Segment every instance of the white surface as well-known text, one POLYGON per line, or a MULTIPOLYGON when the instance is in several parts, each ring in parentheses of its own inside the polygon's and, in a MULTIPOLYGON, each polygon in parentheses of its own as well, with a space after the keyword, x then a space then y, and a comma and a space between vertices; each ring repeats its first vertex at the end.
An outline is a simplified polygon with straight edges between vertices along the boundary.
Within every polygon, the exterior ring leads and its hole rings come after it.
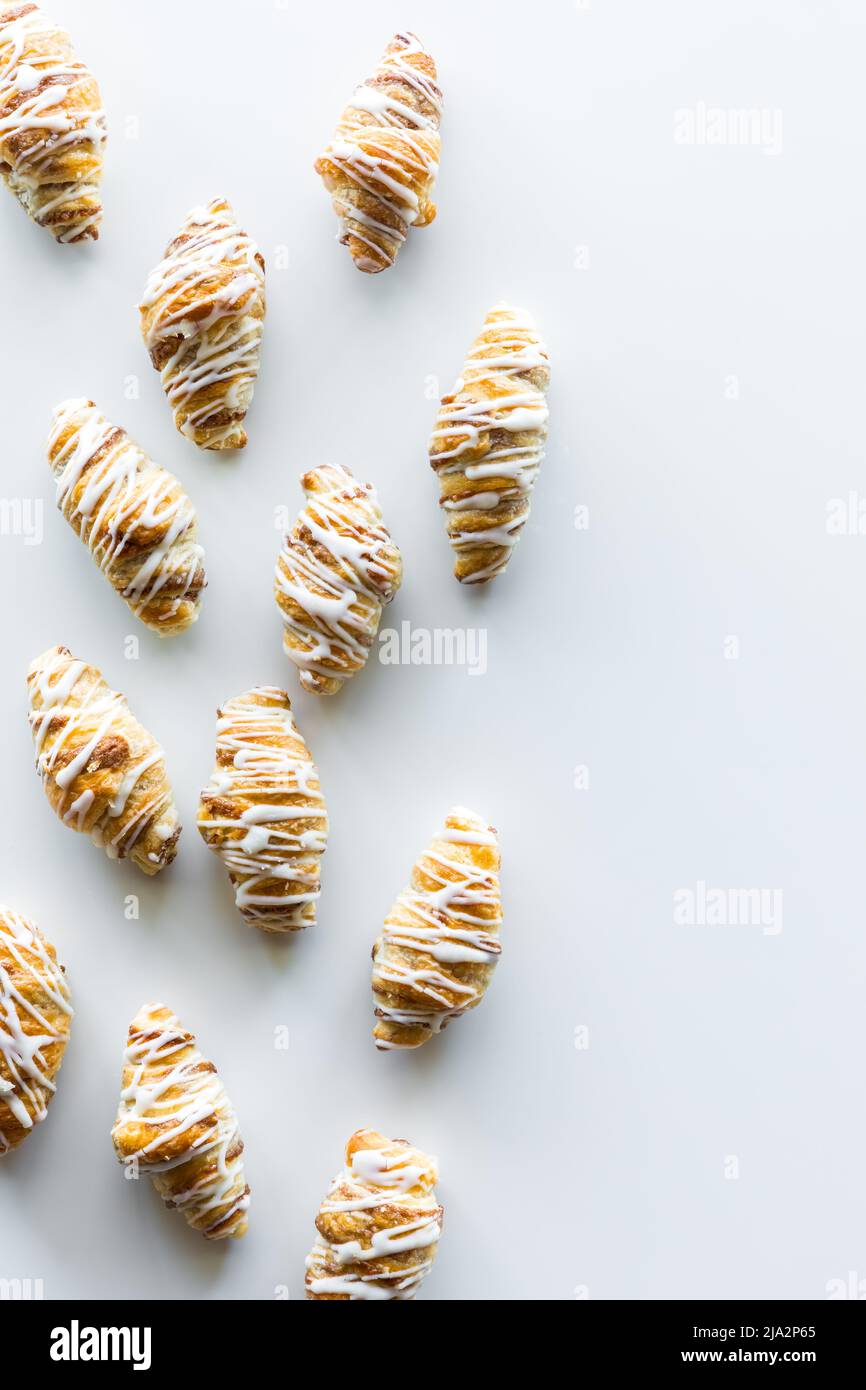
POLYGON ((280 1284, 299 1297, 315 1212, 351 1131, 367 1123, 438 1153, 447 1224, 425 1300, 602 1297, 824 1296, 828 1280, 866 1271, 863 1237, 863 907, 866 538, 827 536, 826 502, 862 486, 863 316, 850 291, 862 254, 862 8, 852 3, 643 3, 299 5, 52 0, 100 80, 110 125, 103 233, 95 247, 59 248, 0 190, 4 275, 3 496, 44 498, 44 543, 2 536, 4 771, 2 897, 40 923, 66 960, 78 1014, 49 1120, 0 1171, 0 1276, 43 1278, 46 1295, 270 1298, 280 1284), (407 576, 385 625, 487 628, 489 671, 371 665, 332 702, 304 696, 284 655, 271 590, 276 506, 299 507, 299 473, 331 459, 376 482, 407 576), (489 304, 502 296, 531 309, 552 350, 551 441, 525 534, 507 574, 484 593, 456 585, 425 450, 438 388, 449 389, 489 304), (220 864, 195 833, 196 798, 212 767, 216 703, 258 682, 285 684, 320 768, 332 823, 318 927, 291 941, 269 941, 241 925, 220 864), (135 304, 146 274, 191 205, 224 192, 268 259, 264 363, 241 456, 201 455, 178 434, 139 337, 135 304), (85 393, 183 480, 199 510, 210 583, 196 629, 163 642, 140 629, 141 659, 126 661, 123 640, 138 628, 55 509, 43 444, 53 403, 85 393), (483 811, 502 832, 506 918, 503 961, 483 1006, 417 1055, 378 1055, 370 1039, 369 951, 383 916, 445 810, 458 801, 483 811), (55 641, 98 664, 164 744, 185 828, 176 865, 154 882, 106 858, 55 821, 34 775, 23 682, 27 661, 55 641), (244 1241, 208 1247, 142 1183, 125 1183, 109 1141, 128 1019, 148 997, 168 1001, 218 1064, 241 1119, 253 1203, 244 1241), (415 26, 437 56, 446 102, 436 224, 412 235, 395 269, 373 278, 354 271, 311 163, 394 29, 415 26), (698 883, 783 889, 784 930, 674 926, 673 893, 698 883), (673 112, 700 104, 782 110, 782 152, 678 145, 673 112), (128 893, 140 895, 141 920, 123 918, 128 893), (289 1026, 290 1051, 274 1050, 276 1026, 289 1026), (577 505, 589 506, 589 531, 574 530, 577 505), (576 765, 589 767, 589 790, 573 788, 576 765))

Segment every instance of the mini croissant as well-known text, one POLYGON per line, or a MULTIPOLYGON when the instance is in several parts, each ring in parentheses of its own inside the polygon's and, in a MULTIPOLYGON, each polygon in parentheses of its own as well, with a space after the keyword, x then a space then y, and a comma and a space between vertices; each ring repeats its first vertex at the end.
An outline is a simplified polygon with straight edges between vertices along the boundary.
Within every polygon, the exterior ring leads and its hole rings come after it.
POLYGON ((269 932, 293 932, 315 923, 320 877, 320 861, 327 842, 328 820, 317 771, 305 742, 294 721, 289 697, 283 690, 261 686, 230 700, 218 711, 216 766, 209 786, 201 795, 197 825, 205 843, 222 857, 235 891, 237 906, 246 922, 269 932))
POLYGON ((73 1013, 63 967, 57 962, 55 948, 43 938, 37 927, 7 907, 0 907, 0 1156, 16 1148, 46 1116, 49 1103, 55 1091, 55 1078, 63 1059, 73 1013))
POLYGON ((229 202, 218 198, 205 207, 194 207, 147 281, 140 306, 142 334, 153 364, 159 372, 178 430, 202 448, 214 450, 243 448, 248 440, 242 424, 251 402, 258 371, 265 310, 264 261, 255 243, 237 224, 229 202))
POLYGON ((34 4, 4 5, 0 1, 0 174, 35 223, 49 229, 59 243, 71 243, 98 238, 102 209, 99 189, 102 173, 106 123, 97 83, 86 67, 75 58, 69 36, 34 4))
POLYGON ((377 1022, 373 1035, 379 1050, 420 1047, 452 1020, 480 1004, 500 955, 501 902, 499 880, 500 857, 496 832, 474 813, 457 807, 446 818, 445 826, 413 868, 410 888, 400 895, 388 915, 373 952, 372 984, 377 1022))
POLYGON ((352 1301, 413 1300, 420 1285, 432 1267, 442 1227, 443 1211, 434 1190, 438 1177, 437 1161, 403 1139, 390 1140, 374 1130, 359 1130, 346 1143, 346 1166, 333 1182, 315 1221, 319 1236, 306 1262, 306 1298, 312 1300, 352 1301))
POLYGON ((464 584, 484 583, 504 571, 530 510, 530 496, 543 459, 549 414, 545 397, 549 381, 548 353, 528 313, 502 304, 489 311, 483 329, 471 349, 453 393, 442 398, 438 419, 430 444, 430 461, 440 480, 440 504, 446 513, 448 535, 455 554, 454 575, 464 584))
POLYGON ((174 859, 181 826, 166 773, 163 751, 132 714, 124 696, 108 687, 97 668, 75 659, 65 646, 47 650, 30 665, 27 678, 31 709, 29 717, 36 750, 37 769, 50 804, 64 824, 87 834, 113 858, 129 858, 149 876, 159 872, 174 859))
POLYGON ((234 1111, 213 1063, 205 1059, 196 1046, 196 1039, 163 1004, 144 1004, 130 1026, 122 1079, 121 1097, 112 1137, 118 1159, 134 1177, 147 1173, 167 1207, 181 1211, 189 1225, 210 1239, 243 1236, 247 1229, 249 1197, 242 1161, 243 1145, 234 1111))
POLYGON ((411 226, 428 226, 437 212, 431 198, 439 162, 442 95, 436 83, 437 73, 434 60, 414 34, 400 33, 393 38, 373 76, 358 88, 340 120, 334 138, 314 166, 329 192, 341 226, 340 242, 348 247, 355 265, 362 271, 375 273, 392 266, 411 226))
POLYGON ((275 597, 284 619, 284 650, 299 669, 301 687, 313 693, 334 694, 343 682, 364 666, 380 623, 383 606, 392 600, 402 580, 402 558, 383 523, 377 496, 372 484, 360 484, 347 469, 324 464, 307 473, 301 480, 308 502, 285 540, 276 566, 275 597))
POLYGON ((159 635, 178 633, 196 621, 205 580, 202 548, 197 542, 196 512, 175 476, 148 458, 120 427, 111 424, 88 399, 72 399, 56 407, 48 447, 49 464, 57 481, 57 504, 118 594, 138 618, 159 635))

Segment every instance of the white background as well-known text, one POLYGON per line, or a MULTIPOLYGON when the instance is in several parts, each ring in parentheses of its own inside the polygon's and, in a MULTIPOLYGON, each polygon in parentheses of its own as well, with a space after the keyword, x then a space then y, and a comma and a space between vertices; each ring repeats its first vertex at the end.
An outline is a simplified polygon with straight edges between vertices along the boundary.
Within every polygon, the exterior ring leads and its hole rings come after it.
POLYGON ((825 1296, 829 1280, 864 1277, 864 754, 866 537, 827 535, 828 504, 862 481, 863 301, 857 290, 864 238, 861 6, 784 0, 544 3, 304 5, 51 0, 100 82, 111 128, 99 244, 59 248, 3 191, 3 496, 45 499, 43 544, 2 536, 2 897, 38 922, 65 960, 78 1014, 48 1122, 0 1169, 0 1276, 42 1278, 46 1296, 200 1297, 299 1298, 318 1204, 356 1126, 375 1125, 438 1153, 447 1223, 426 1300, 825 1296), (487 629, 489 672, 371 664, 334 700, 301 693, 271 596, 276 508, 300 506, 299 474, 330 459, 375 482, 407 576, 385 624, 487 629), (425 450, 438 392, 449 389, 488 306, 502 296, 532 310, 553 357, 550 446, 527 527, 507 574, 482 593, 457 586, 425 450), (221 868, 194 830, 198 792, 212 769, 216 704, 256 683, 285 684, 321 772, 332 823, 317 927, 276 942, 243 927, 221 868), (268 260, 264 361, 242 455, 201 454, 178 434, 140 339, 135 305, 146 276, 191 205, 224 193, 268 260), (416 1055, 377 1054, 372 1045, 368 955, 383 916, 446 809, 458 801, 480 810, 502 832, 504 958, 483 1006, 416 1055), (137 626, 56 510, 43 445, 54 403, 84 393, 182 479, 198 508, 210 582, 196 628, 164 642, 137 626), (29 659, 57 641, 99 666, 163 743, 185 827, 176 864, 156 881, 108 860, 54 820, 34 774, 23 677, 29 659), (149 1184, 124 1182, 109 1140, 128 1020, 150 997, 170 1003, 219 1066, 241 1121, 252 1200, 248 1237, 211 1247, 163 1207, 149 1184), (438 217, 380 277, 354 271, 312 162, 393 31, 414 26, 437 57, 445 100, 438 217), (783 928, 675 926, 672 895, 696 884, 783 890, 783 928), (677 144, 674 113, 699 105, 781 111, 782 150, 677 144), (141 658, 127 661, 123 640, 137 630, 141 658), (129 893, 140 895, 140 921, 123 917, 129 893))

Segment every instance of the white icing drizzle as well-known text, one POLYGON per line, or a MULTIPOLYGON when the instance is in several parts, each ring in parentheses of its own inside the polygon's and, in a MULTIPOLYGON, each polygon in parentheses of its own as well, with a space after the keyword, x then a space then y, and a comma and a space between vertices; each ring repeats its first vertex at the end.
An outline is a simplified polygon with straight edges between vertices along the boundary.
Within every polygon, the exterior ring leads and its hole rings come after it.
POLYGON ((361 247, 352 247, 353 257, 361 270, 376 272, 394 263, 411 225, 427 225, 434 218, 436 210, 430 199, 438 168, 440 148, 441 92, 433 79, 424 72, 422 64, 429 61, 435 77, 435 67, 426 48, 413 33, 399 33, 391 43, 372 78, 357 89, 342 116, 333 140, 315 166, 332 194, 333 207, 341 222, 341 242, 353 238, 361 247))
POLYGON ((5 181, 35 222, 48 227, 62 244, 97 236, 102 209, 99 193, 106 122, 95 81, 86 67, 74 58, 69 36, 35 5, 5 6, 0 14, 0 163, 5 181))
POLYGON ((270 931, 293 931, 314 923, 320 888, 320 860, 327 843, 328 819, 317 770, 295 721, 287 694, 275 687, 260 687, 227 701, 217 715, 217 765, 208 788, 202 794, 198 825, 204 839, 220 855, 235 887, 237 907, 248 922, 270 931))
POLYGON ((389 913, 374 949, 372 978, 376 1015, 382 1022, 373 1033, 379 1050, 418 1046, 443 1029, 450 1021, 480 1003, 502 949, 497 936, 502 922, 498 867, 498 844, 496 835, 476 813, 457 807, 448 814, 446 825, 415 867, 412 886, 400 895, 389 913), (447 845, 493 848, 495 867, 488 869, 447 852, 447 845), (406 991, 411 992, 411 1003, 394 1002, 394 990, 402 1001, 406 991), (420 887, 421 877, 432 880, 434 887, 420 887), (447 967, 481 967, 461 972, 447 967), (416 1030, 405 1037, 402 1029, 416 1030))
POLYGON ((549 415, 545 394, 549 371, 549 356, 530 316, 523 310, 500 303, 489 312, 452 394, 443 398, 431 440, 430 461, 441 479, 441 504, 448 514, 448 534, 458 559, 458 579, 474 584, 488 580, 504 569, 530 511, 529 499, 543 459, 549 415), (490 551, 488 563, 478 558, 465 573, 460 566, 461 551, 490 551), (483 516, 499 507, 499 519, 483 516), (532 380, 532 373, 543 380, 543 387, 532 380), (482 483, 477 493, 466 485, 482 483))
POLYGON ((69 1029, 68 1022, 60 1026, 46 1016, 47 1006, 52 1005, 68 1020, 72 1015, 70 993, 63 970, 39 932, 31 923, 6 906, 0 906, 0 1082, 0 1154, 7 1152, 13 1143, 4 1127, 4 1110, 26 1131, 45 1118, 49 1102, 56 1089, 54 1078, 60 1062, 50 1065, 44 1054, 48 1047, 60 1043, 65 1047, 69 1029))
POLYGON ((157 779, 155 795, 144 796, 131 819, 125 814, 146 771, 164 762, 163 750, 132 716, 124 696, 110 688, 95 668, 73 658, 66 648, 56 647, 37 659, 28 672, 31 706, 30 721, 36 752, 36 767, 50 801, 63 823, 89 834, 94 843, 103 848, 111 859, 132 856, 146 872, 154 872, 164 864, 157 853, 148 852, 154 867, 148 867, 135 853, 137 842, 144 834, 154 838, 160 849, 178 836, 179 822, 171 791, 164 777, 157 779), (126 746, 126 767, 113 796, 96 797, 91 789, 80 790, 75 783, 80 774, 85 774, 103 739, 109 738, 119 730, 126 746), (137 753, 128 736, 134 732, 137 753))
POLYGON ((241 425, 251 402, 258 370, 264 318, 264 263, 255 242, 238 226, 227 200, 218 199, 191 211, 163 259, 150 274, 140 304, 144 339, 174 412, 177 428, 200 446, 215 449, 244 447, 247 436, 241 425))
POLYGON ((402 560, 384 524, 374 486, 359 483, 346 468, 324 465, 310 471, 302 480, 308 503, 285 539, 276 565, 275 596, 284 620, 284 650, 299 669, 301 686, 315 693, 331 693, 364 665, 379 625, 383 606, 392 600, 402 580, 402 560))
POLYGON ((118 1116, 112 1134, 121 1163, 135 1163, 150 1175, 167 1204, 181 1211, 188 1222, 209 1238, 243 1234, 250 1201, 241 1159, 242 1145, 237 1119, 218 1073, 195 1046, 195 1039, 163 1004, 145 1004, 131 1026, 118 1116), (193 1129, 200 1130, 190 1142, 184 1139, 193 1129), (187 1165, 189 1174, 178 1174, 187 1165), (153 1137, 141 1142, 151 1132, 153 1137))
POLYGON ((198 616, 199 592, 203 585, 203 548, 196 542, 197 524, 194 508, 175 477, 146 456, 122 429, 111 424, 87 398, 71 399, 56 407, 48 443, 49 460, 57 481, 57 505, 133 613, 159 632, 173 632, 189 625, 198 616))
POLYGON ((432 1266, 441 1232, 441 1211, 433 1187, 438 1178, 437 1162, 403 1141, 390 1141, 369 1130, 349 1141, 346 1166, 335 1178, 320 1210, 320 1234, 306 1262, 308 1295, 315 1297, 339 1296, 354 1301, 412 1300, 432 1266), (330 1229, 329 1217, 355 1213, 366 1213, 386 1208, 389 1213, 387 1224, 364 1223, 361 1239, 331 1240, 321 1232, 322 1225, 330 1229), (392 1269, 366 1270, 365 1265, 409 1254, 415 1258, 402 1261, 392 1269), (363 1137, 378 1147, 353 1149, 354 1141, 363 1137))

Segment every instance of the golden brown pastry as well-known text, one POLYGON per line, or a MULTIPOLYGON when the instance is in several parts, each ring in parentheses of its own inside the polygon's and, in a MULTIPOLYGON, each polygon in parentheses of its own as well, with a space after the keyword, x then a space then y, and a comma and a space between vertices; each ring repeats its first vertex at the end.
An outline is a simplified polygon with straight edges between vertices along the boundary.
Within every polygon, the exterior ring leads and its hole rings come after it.
POLYGON ((258 687, 230 700, 217 712, 217 761, 210 785, 201 794, 197 825, 206 845, 221 856, 234 888, 238 909, 249 924, 268 932, 293 932, 315 923, 320 886, 320 862, 327 843, 328 820, 317 769, 295 723, 288 694, 274 687, 258 687))
POLYGON ((178 634, 198 618, 201 592, 206 583, 202 548, 197 542, 197 514, 176 477, 146 456, 121 428, 110 423, 87 398, 67 400, 55 408, 48 448, 49 464, 56 479, 58 506, 111 584, 137 617, 159 635, 178 634))
POLYGON ((346 1166, 333 1182, 316 1219, 318 1238, 306 1262, 306 1297, 311 1300, 351 1301, 412 1300, 434 1262, 444 1214, 434 1190, 438 1177, 438 1162, 403 1139, 390 1140, 374 1130, 361 1130, 352 1135, 346 1147, 346 1166))
POLYGON ((34 222, 49 229, 59 243, 71 243, 98 238, 102 211, 100 192, 107 124, 97 83, 86 67, 75 58, 69 36, 35 4, 0 5, 0 174, 34 222))
POLYGON ((315 694, 334 694, 344 682, 364 666, 377 632, 384 604, 390 603, 402 582, 402 559, 382 520, 377 496, 372 484, 360 484, 346 468, 323 464, 307 473, 301 480, 308 502, 285 540, 277 562, 274 594, 284 620, 284 651, 299 668, 301 687, 315 694))
POLYGON ((481 1003, 502 949, 498 937, 501 924, 500 859, 496 830, 471 811, 456 807, 446 818, 445 825, 413 868, 410 888, 400 895, 389 913, 373 953, 372 983, 376 1018, 374 1037, 379 1050, 420 1047, 452 1020, 481 1003))
POLYGON ((149 876, 158 873, 174 859, 181 828, 160 746, 133 716, 124 696, 108 687, 97 668, 75 659, 67 648, 58 646, 45 652, 30 665, 27 678, 31 709, 29 717, 36 750, 37 768, 50 804, 64 824, 87 834, 113 858, 129 858, 149 876))
POLYGON ((140 304, 142 334, 154 367, 158 370, 179 431, 202 448, 219 450, 243 448, 248 440, 243 423, 252 400, 259 364, 265 307, 265 263, 254 241, 238 226, 230 204, 222 198, 191 211, 160 262, 150 274, 140 304))
POLYGON ((46 1116, 48 1105, 55 1091, 55 1078, 64 1057, 73 1012, 63 966, 57 962, 55 949, 30 922, 4 905, 0 910, 0 1156, 16 1148, 46 1116))
POLYGON ((340 243, 346 245, 358 270, 377 273, 393 264, 411 226, 424 227, 434 220, 436 209, 431 196, 439 164, 442 99, 434 60, 414 33, 399 33, 392 39, 373 76, 358 88, 340 120, 334 138, 314 165, 329 192, 341 226, 340 243))
POLYGON ((214 1065, 197 1050, 195 1038, 166 1006, 155 1003, 144 1005, 130 1026, 122 1079, 121 1098, 112 1137, 117 1157, 135 1176, 149 1175, 167 1207, 181 1211, 189 1225, 209 1239, 243 1236, 247 1230, 249 1197, 242 1161, 243 1145, 236 1116, 214 1065))
POLYGON ((440 503, 446 514, 448 535, 455 554, 454 574, 462 583, 473 584, 489 581, 505 569, 530 512, 530 496, 543 459, 548 422, 546 395, 550 375, 548 353, 528 313, 501 303, 490 311, 464 365, 463 372, 452 393, 442 398, 437 424, 430 441, 430 461, 440 480, 440 503))

